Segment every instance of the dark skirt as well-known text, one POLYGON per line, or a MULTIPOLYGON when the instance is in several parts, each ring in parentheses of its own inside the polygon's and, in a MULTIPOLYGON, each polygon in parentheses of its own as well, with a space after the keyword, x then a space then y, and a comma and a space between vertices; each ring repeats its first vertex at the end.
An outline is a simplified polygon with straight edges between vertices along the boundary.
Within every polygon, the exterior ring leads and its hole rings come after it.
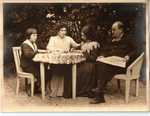
MULTIPOLYGON (((77 65, 77 79, 76 92, 77 96, 87 96, 90 91, 97 86, 96 82, 95 73, 95 63, 89 62, 83 62, 77 65)), ((65 73, 64 84, 64 97, 67 98, 71 98, 72 96, 72 76, 71 65, 67 65, 64 72, 65 73)))
POLYGON ((36 79, 40 80, 40 68, 38 63, 34 63, 34 61, 31 65, 30 63, 30 66, 26 67, 22 67, 23 71, 28 73, 32 73, 35 77, 36 79))
POLYGON ((95 63, 91 62, 84 62, 80 64, 79 63, 77 70, 77 96, 87 96, 90 91, 98 85, 96 85, 95 70, 95 63))

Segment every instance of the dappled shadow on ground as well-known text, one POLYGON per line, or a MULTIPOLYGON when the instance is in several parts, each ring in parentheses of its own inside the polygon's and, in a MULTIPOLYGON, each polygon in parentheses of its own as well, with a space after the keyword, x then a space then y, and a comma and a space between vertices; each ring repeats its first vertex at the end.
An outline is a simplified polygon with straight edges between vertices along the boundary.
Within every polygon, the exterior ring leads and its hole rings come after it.
POLYGON ((141 84, 140 83, 139 96, 137 97, 135 97, 134 90, 135 89, 134 82, 132 83, 130 96, 129 103, 127 104, 125 104, 124 99, 124 82, 121 83, 122 87, 122 91, 120 92, 117 91, 117 84, 116 80, 112 80, 108 85, 107 89, 107 93, 105 97, 106 99, 106 103, 93 105, 89 104, 89 103, 91 99, 90 99, 86 97, 76 97, 78 98, 74 100, 72 99, 66 99, 62 97, 53 98, 49 98, 47 95, 44 101, 41 98, 41 94, 37 94, 32 97, 28 97, 25 91, 24 83, 24 79, 21 80, 19 95, 17 96, 15 93, 16 82, 15 75, 10 75, 12 76, 6 77, 4 79, 4 87, 5 93, 3 99, 3 111, 11 112, 16 111, 143 111, 147 110, 146 107, 145 97, 146 95, 146 91, 145 87, 141 84))

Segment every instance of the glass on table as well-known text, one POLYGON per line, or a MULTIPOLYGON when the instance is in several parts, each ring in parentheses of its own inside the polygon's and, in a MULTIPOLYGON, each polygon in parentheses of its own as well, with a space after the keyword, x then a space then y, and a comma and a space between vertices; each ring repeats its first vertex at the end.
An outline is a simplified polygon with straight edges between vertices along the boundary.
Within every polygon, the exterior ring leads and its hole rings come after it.
POLYGON ((48 51, 49 50, 39 49, 38 48, 38 53, 47 53, 48 51))

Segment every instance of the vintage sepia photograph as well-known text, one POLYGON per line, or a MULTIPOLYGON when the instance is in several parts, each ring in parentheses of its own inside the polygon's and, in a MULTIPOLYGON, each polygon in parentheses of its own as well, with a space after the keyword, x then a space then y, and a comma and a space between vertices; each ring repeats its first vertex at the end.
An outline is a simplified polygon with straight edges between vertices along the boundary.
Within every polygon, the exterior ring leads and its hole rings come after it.
POLYGON ((147 8, 148 6, 146 2, 130 3, 101 3, 97 2, 93 3, 68 2, 26 3, 16 3, 3 2, 3 81, 2 108, 2 112, 59 112, 82 111, 145 111, 149 111, 149 74, 149 57, 147 51, 149 46, 147 43, 149 38, 147 34, 148 30, 147 8))

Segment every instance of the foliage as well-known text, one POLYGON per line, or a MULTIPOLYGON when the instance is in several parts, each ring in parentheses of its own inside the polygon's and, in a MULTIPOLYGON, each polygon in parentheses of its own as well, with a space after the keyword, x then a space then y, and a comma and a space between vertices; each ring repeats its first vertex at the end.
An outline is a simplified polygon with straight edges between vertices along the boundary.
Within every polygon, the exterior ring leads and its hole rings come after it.
MULTIPOLYGON (((56 34, 56 30, 55 28, 57 23, 63 23, 67 25, 68 29, 68 35, 70 35, 75 41, 80 42, 81 36, 81 30, 84 25, 91 25, 97 29, 99 33, 98 34, 98 38, 100 39, 109 38, 111 26, 114 21, 119 20, 123 21, 126 27, 126 32, 129 33, 135 34, 137 38, 141 38, 140 37, 144 38, 144 32, 146 31, 140 30, 144 28, 145 23, 145 19, 143 18, 145 15, 145 6, 142 4, 109 4, 87 3, 71 3, 62 3, 37 4, 29 4, 18 3, 20 4, 14 3, 5 3, 4 6, 4 38, 5 45, 4 43, 5 56, 6 58, 11 52, 11 47, 19 45, 25 40, 24 35, 25 30, 29 27, 34 27, 38 29, 39 37, 38 42, 39 48, 45 48, 47 44, 50 37, 56 34), (140 33, 137 32, 140 31, 144 31, 140 33)), ((7 57, 6 59, 7 62, 7 57)))

